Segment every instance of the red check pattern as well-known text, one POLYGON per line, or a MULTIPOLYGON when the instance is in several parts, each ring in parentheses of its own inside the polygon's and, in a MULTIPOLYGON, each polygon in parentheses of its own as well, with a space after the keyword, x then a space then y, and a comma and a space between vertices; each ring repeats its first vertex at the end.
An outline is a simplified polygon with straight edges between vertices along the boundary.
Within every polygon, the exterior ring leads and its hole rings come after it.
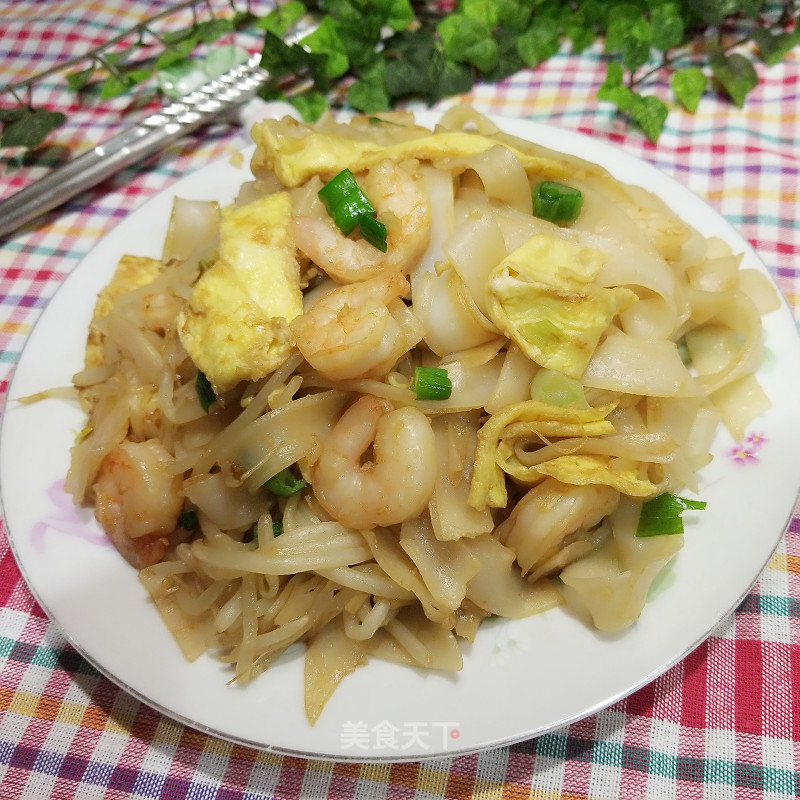
MULTIPOLYGON (((249 800, 257 798, 527 798, 579 800, 621 798, 783 799, 800 796, 800 514, 796 511, 785 537, 755 587, 732 616, 684 660, 634 695, 584 720, 533 740, 468 756, 419 763, 373 764, 318 762, 260 752, 214 739, 177 723, 141 704, 94 671, 68 644, 33 600, 10 552, 4 528, 0 528, 0 800, 44 798, 67 800, 142 798, 249 800)), ((695 116, 673 111, 657 147, 629 130, 594 96, 606 71, 601 55, 592 50, 579 57, 562 53, 535 70, 518 73, 496 86, 478 86, 466 97, 445 102, 471 102, 481 111, 534 119, 602 138, 652 163, 705 198, 754 243, 800 321, 800 224, 797 220, 800 162, 798 157, 800 54, 796 51, 775 68, 758 67, 761 83, 742 110, 707 95, 695 116)), ((172 147, 149 162, 123 172, 4 242, 0 251, 0 403, 29 332, 62 280, 117 221, 183 174, 238 149, 244 141, 239 131, 219 126, 172 147)), ((0 83, 11 81, 89 48, 168 5, 167 0, 0 0, 0 83)), ((144 94, 87 108, 68 97, 54 77, 38 90, 36 102, 65 108, 71 119, 42 154, 51 164, 102 139, 153 101, 144 94)), ((14 153, 0 153, 0 198, 9 195, 41 174, 14 153)), ((655 89, 667 98, 667 85, 655 89)))

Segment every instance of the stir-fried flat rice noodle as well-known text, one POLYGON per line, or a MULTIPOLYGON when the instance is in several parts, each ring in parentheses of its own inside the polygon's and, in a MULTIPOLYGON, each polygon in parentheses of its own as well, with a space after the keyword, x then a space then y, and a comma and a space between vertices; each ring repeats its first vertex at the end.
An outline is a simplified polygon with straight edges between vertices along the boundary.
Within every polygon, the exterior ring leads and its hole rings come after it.
POLYGON ((597 166, 512 138, 466 108, 456 107, 430 132, 401 114, 340 124, 327 117, 314 128, 286 119, 256 125, 253 177, 232 207, 177 200, 162 259, 125 256, 97 303, 82 371, 73 379, 90 420, 73 449, 67 487, 77 503, 88 503, 122 555, 132 564, 188 660, 210 650, 231 664, 231 682, 248 683, 293 643, 306 642, 306 713, 312 723, 342 678, 374 657, 435 670, 459 670, 462 642, 471 641, 487 615, 521 618, 566 603, 602 631, 621 630, 639 618, 652 579, 683 544, 683 534, 636 537, 642 503, 665 493, 696 490, 717 427, 724 423, 736 438, 770 404, 754 376, 761 357, 761 315, 778 304, 770 284, 719 239, 703 237, 649 192, 619 183, 597 166), (347 167, 387 228, 385 252, 355 231, 344 236, 319 198, 319 189, 347 167), (531 192, 545 179, 580 189, 584 203, 574 224, 560 225, 532 215, 531 192), (444 368, 453 388, 447 397, 419 399, 414 378, 417 367, 444 368))

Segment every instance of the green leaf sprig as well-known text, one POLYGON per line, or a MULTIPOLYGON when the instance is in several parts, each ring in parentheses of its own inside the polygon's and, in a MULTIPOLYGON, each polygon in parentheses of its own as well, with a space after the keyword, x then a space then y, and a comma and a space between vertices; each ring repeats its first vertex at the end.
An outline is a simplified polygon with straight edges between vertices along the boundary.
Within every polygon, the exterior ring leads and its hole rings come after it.
MULTIPOLYGON (((496 82, 524 68, 534 68, 560 53, 579 53, 593 45, 600 47, 608 69, 596 96, 641 130, 653 142, 658 140, 672 106, 695 112, 703 95, 715 91, 741 107, 759 82, 758 65, 775 66, 800 44, 800 0, 487 0, 457 0, 456 5, 402 0, 289 0, 262 17, 252 13, 249 1, 243 12, 230 0, 232 15, 195 23, 158 39, 164 50, 157 59, 136 59, 141 41, 123 52, 98 52, 88 67, 68 74, 67 87, 74 92, 85 91, 101 74, 100 97, 107 98, 134 88, 157 72, 186 61, 199 45, 212 43, 224 34, 247 29, 263 35, 262 64, 277 79, 303 73, 314 86, 293 98, 285 98, 279 90, 265 91, 266 99, 288 99, 312 122, 328 108, 345 106, 369 114, 384 111, 411 97, 433 104, 446 97, 469 91, 477 81, 496 82), (316 30, 289 45, 283 37, 309 11, 320 20, 316 30)), ((62 114, 19 103, 20 108, 0 108, 1 146, 35 147, 62 121, 62 114)))

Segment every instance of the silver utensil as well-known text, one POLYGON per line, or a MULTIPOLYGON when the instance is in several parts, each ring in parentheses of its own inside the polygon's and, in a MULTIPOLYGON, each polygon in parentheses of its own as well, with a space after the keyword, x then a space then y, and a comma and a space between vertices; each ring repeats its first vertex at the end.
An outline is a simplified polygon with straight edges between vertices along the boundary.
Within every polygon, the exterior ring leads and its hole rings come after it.
POLYGON ((57 207, 73 197, 127 167, 137 163, 158 152, 171 143, 251 99, 271 77, 260 65, 260 55, 254 55, 248 61, 164 107, 44 176, 0 203, 0 239, 41 215, 57 207))

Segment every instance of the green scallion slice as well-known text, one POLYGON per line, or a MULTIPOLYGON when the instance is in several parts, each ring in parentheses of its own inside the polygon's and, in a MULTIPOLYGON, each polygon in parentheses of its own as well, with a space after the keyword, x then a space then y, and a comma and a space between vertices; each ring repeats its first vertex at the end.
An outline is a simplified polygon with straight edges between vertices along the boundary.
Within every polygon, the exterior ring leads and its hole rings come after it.
POLYGON ((547 220, 559 225, 570 225, 574 223, 581 211, 583 196, 580 190, 554 181, 544 181, 537 185, 532 195, 534 216, 547 220))
POLYGON ((445 368, 429 367, 416 367, 413 379, 410 386, 418 400, 446 400, 452 395, 452 383, 445 368))
POLYGON ((665 493, 643 503, 636 533, 636 537, 648 537, 653 536, 683 534, 684 528, 681 513, 687 510, 702 510, 706 508, 706 502, 678 497, 670 493, 665 493))
POLYGON ((202 408, 207 413, 210 407, 216 399, 216 394, 208 378, 202 371, 198 371, 195 384, 196 391, 202 408))
POLYGON ((290 468, 286 467, 265 482, 264 487, 277 496, 288 497, 292 495, 306 487, 306 482, 296 477, 290 468))
POLYGON ((383 252, 387 252, 387 237, 388 233, 385 225, 374 217, 364 213, 360 218, 359 223, 360 234, 372 245, 383 252))
POLYGON ((376 210, 359 186, 352 172, 348 169, 344 169, 319 190, 318 194, 334 222, 341 232, 347 236, 358 227, 361 234, 369 243, 385 253, 387 248, 387 227, 375 218, 376 210))

